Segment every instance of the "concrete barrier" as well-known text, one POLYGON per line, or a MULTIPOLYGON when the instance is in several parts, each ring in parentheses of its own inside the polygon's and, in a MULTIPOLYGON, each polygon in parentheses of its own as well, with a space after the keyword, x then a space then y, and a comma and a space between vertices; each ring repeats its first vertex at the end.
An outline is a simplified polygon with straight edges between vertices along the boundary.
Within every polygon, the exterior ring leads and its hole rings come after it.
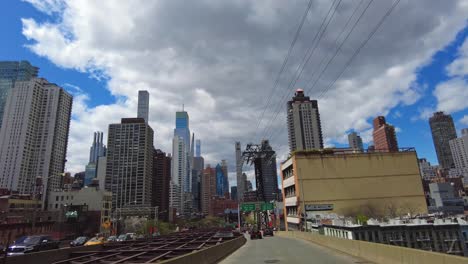
POLYGON ((175 258, 160 262, 162 264, 213 264, 218 262, 222 259, 226 257, 246 243, 246 240, 244 236, 239 237, 234 239, 208 248, 197 251, 181 256, 175 258))
POLYGON ((89 251, 100 250, 102 249, 102 245, 96 245, 94 246, 86 246, 66 248, 37 252, 16 256, 7 257, 6 264, 48 264, 69 258, 70 254, 73 252, 89 251))
POLYGON ((376 243, 356 240, 350 240, 326 236, 315 233, 292 231, 278 231, 277 236, 301 239, 336 250, 373 262, 380 264, 392 264, 396 263, 409 264, 425 263, 426 264, 468 264, 468 257, 455 256, 451 255, 409 248, 376 243))

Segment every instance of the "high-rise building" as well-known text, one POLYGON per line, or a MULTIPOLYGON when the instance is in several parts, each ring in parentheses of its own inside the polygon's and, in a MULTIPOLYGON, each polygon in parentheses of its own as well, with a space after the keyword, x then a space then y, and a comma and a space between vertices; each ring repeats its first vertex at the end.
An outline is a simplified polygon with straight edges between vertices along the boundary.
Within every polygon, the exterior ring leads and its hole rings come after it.
POLYGON ((245 185, 246 183, 242 176, 243 176, 242 171, 242 166, 243 160, 242 162, 241 143, 239 142, 235 142, 236 165, 236 170, 237 190, 237 195, 240 201, 241 199, 242 201, 244 190, 245 192, 245 185))
POLYGON ((238 191, 237 186, 231 186, 231 199, 237 201, 238 199, 238 191))
POLYGON ((97 164, 98 162, 98 158, 102 156, 105 156, 106 152, 106 147, 103 142, 103 132, 102 132, 96 131, 98 132, 94 132, 93 142, 91 147, 90 148, 90 152, 89 163, 93 163, 97 164))
POLYGON ((363 143, 362 138, 355 132, 351 132, 353 133, 348 134, 348 138, 349 146, 351 149, 360 150, 362 151, 363 149, 363 143))
POLYGON ((112 201, 112 208, 123 208, 131 205, 144 206, 150 206, 152 197, 153 155, 154 152, 153 141, 154 130, 147 124, 143 118, 122 118, 121 123, 109 125, 108 142, 106 168, 106 190, 113 192, 112 201))
POLYGON ((201 140, 197 139, 199 140, 196 140, 196 153, 195 157, 201 157, 201 140))
POLYGON ((210 210, 213 198, 216 196, 216 184, 217 186, 216 177, 216 170, 213 168, 208 164, 206 168, 203 170, 203 174, 201 182, 201 206, 202 212, 204 215, 208 215, 210 210))
POLYGON ((463 169, 468 168, 468 128, 462 129, 462 133, 461 137, 454 139, 450 140, 449 143, 454 162, 455 168, 459 169, 463 169))
POLYGON ((216 174, 216 195, 220 197, 224 197, 225 193, 225 179, 224 172, 221 165, 219 164, 217 164, 215 168, 216 174))
MULTIPOLYGON (((253 185, 251 181, 249 180, 246 181, 246 185, 247 189, 246 187, 246 192, 249 191, 253 191, 253 185)), ((242 174, 245 175, 245 174, 246 173, 242 174)))
MULTIPOLYGON (((278 179, 277 174, 276 159, 274 154, 272 157, 262 157, 260 162, 263 179, 262 185, 263 191, 263 196, 266 202, 267 201, 277 200, 278 194, 278 179)), ((261 145, 261 150, 272 151, 272 147, 270 145, 268 140, 262 140, 261 145)), ((259 184, 257 181, 257 191, 260 192, 259 184)))
POLYGON ((153 163, 153 172, 152 195, 152 206, 158 206, 159 216, 162 220, 168 221, 169 204, 169 200, 171 169, 171 156, 165 153, 159 149, 154 150, 153 163))
POLYGON ((429 119, 429 123, 431 128, 432 136, 438 160, 441 169, 449 169, 454 167, 454 163, 450 147, 449 141, 453 139, 457 138, 455 127, 452 117, 449 115, 444 114, 444 112, 435 112, 431 118, 429 119))
POLYGON ((143 90, 139 90, 141 91, 138 91, 138 102, 137 117, 139 118, 143 118, 147 124, 149 120, 149 95, 148 91, 143 90))
POLYGON ((193 205, 193 209, 198 212, 201 211, 201 184, 204 166, 204 161, 203 157, 199 156, 193 158, 192 179, 192 187, 193 205))
POLYGON ((105 187, 106 170, 107 158, 106 156, 101 156, 100 158, 99 156, 98 162, 99 166, 97 168, 97 173, 96 178, 98 179, 99 185, 100 188, 104 189, 105 187))
POLYGON ((2 125, 2 120, 7 97, 10 91, 14 86, 16 81, 29 81, 34 78, 38 76, 39 68, 33 66, 27 61, 0 61, 0 128, 2 125))
POLYGON ((97 177, 98 166, 99 167, 98 161, 100 157, 105 156, 106 152, 106 148, 103 142, 103 132, 94 132, 93 142, 91 147, 90 148, 90 153, 89 162, 85 169, 85 178, 84 185, 87 186, 92 183, 93 179, 97 177))
POLYGON ((190 160, 191 146, 190 141, 189 116, 185 110, 180 112, 176 112, 176 126, 174 130, 174 137, 178 137, 182 139, 184 146, 183 153, 185 157, 185 165, 186 167, 184 171, 182 186, 184 192, 190 193, 191 182, 190 175, 190 160))
POLYGON ((170 199, 169 203, 171 208, 175 208, 179 213, 183 212, 183 185, 185 177, 187 174, 187 159, 185 143, 184 139, 176 135, 173 139, 173 148, 171 166, 171 171, 170 194, 170 199))
POLYGON ((418 159, 419 166, 421 177, 426 180, 430 180, 436 178, 437 176, 437 171, 438 167, 436 166, 432 166, 430 162, 428 162, 426 158, 420 158, 422 159, 418 159))
POLYGON ((229 184, 228 171, 228 167, 227 162, 226 160, 222 160, 221 164, 221 168, 223 172, 224 179, 223 188, 224 196, 227 198, 229 198, 229 193, 230 189, 229 184))
POLYGON ((288 133, 290 151, 310 149, 323 149, 323 139, 318 104, 316 100, 312 100, 307 96, 304 95, 304 91, 301 89, 297 89, 294 97, 287 104, 287 111, 288 133))
POLYGON ((386 123, 385 117, 381 116, 377 116, 373 121, 373 138, 375 151, 391 151, 398 152, 398 145, 394 126, 390 125, 386 123))
POLYGON ((60 87, 43 79, 36 78, 29 81, 16 81, 13 89, 9 92, 4 109, 3 124, 0 130, 0 186, 22 193, 32 193, 38 176, 42 178, 42 200, 43 208, 47 207, 47 196, 50 190, 61 188, 61 179, 65 165, 72 104, 72 96, 60 87))

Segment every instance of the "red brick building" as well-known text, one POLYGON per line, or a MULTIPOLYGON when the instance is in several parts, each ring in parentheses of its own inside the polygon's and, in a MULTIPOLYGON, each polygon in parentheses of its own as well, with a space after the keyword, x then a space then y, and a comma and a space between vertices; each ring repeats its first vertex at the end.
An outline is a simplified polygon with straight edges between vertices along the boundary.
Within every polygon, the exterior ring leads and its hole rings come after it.
POLYGON ((209 211, 209 215, 214 216, 223 216, 225 212, 226 209, 237 210, 238 208, 238 202, 230 199, 226 199, 225 197, 220 197, 214 196, 211 201, 211 207, 209 211))
POLYGON ((216 173, 215 169, 210 167, 210 165, 207 165, 207 166, 203 171, 201 182, 202 187, 201 188, 201 201, 202 213, 206 215, 210 214, 210 209, 212 204, 212 200, 215 195, 216 197, 216 173))
POLYGON ((152 190, 153 194, 152 199, 152 206, 158 206, 159 218, 165 221, 169 221, 169 194, 171 171, 171 157, 159 149, 154 150, 153 163, 153 177, 152 190))
POLYGON ((394 126, 390 125, 386 123, 385 117, 381 116, 377 116, 373 121, 373 138, 375 151, 393 151, 398 152, 398 145, 394 126))

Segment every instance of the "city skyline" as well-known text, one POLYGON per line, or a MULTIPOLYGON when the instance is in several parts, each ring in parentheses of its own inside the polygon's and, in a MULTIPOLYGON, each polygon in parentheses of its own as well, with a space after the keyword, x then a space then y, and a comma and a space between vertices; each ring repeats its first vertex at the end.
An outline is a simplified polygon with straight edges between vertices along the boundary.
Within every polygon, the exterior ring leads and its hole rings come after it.
MULTIPOLYGON (((265 103, 258 103, 259 94, 268 96, 283 56, 273 56, 259 52, 272 63, 260 64, 258 58, 234 63, 235 70, 248 69, 243 76, 255 70, 248 65, 260 68, 259 75, 266 77, 247 83, 238 79, 235 74, 225 74, 222 70, 224 65, 201 64, 195 74, 184 74, 179 67, 183 62, 177 61, 174 81, 163 79, 163 73, 147 66, 147 60, 132 59, 123 52, 124 63, 118 64, 109 60, 111 54, 104 51, 101 46, 80 46, 80 50, 97 52, 85 53, 92 58, 102 51, 104 64, 90 65, 72 55, 69 59, 57 57, 53 51, 45 48, 45 39, 36 33, 45 26, 44 21, 64 14, 59 10, 48 14, 26 2, 13 3, 15 12, 8 17, 17 23, 6 30, 6 37, 11 37, 11 43, 1 45, 16 45, 14 49, 2 48, 1 58, 7 60, 28 60, 32 65, 41 68, 40 75, 65 88, 75 97, 66 170, 75 173, 81 171, 86 164, 89 145, 81 142, 88 142, 94 131, 106 131, 107 124, 119 121, 121 117, 131 117, 137 107, 137 96, 134 92, 138 82, 138 89, 150 91, 151 100, 149 122, 155 131, 155 147, 170 154, 172 142, 173 115, 184 104, 191 117, 191 129, 197 132, 197 138, 203 139, 203 150, 205 161, 212 164, 221 159, 227 159, 229 166, 230 184, 235 183, 235 154, 232 150, 232 144, 238 140, 244 145, 250 142, 259 142, 258 138, 254 138, 256 122, 265 103), (207 74, 202 69, 215 72, 222 79, 218 80, 216 75, 207 74), (240 82, 244 88, 238 91, 240 82), (199 80, 198 75, 207 80, 199 80)), ((341 96, 330 90, 322 100, 308 89, 306 80, 302 80, 295 88, 304 87, 308 96, 319 101, 325 145, 347 146, 346 134, 352 130, 358 132, 366 145, 370 142, 372 117, 383 115, 395 126, 400 147, 415 147, 420 157, 425 157, 433 164, 437 163, 427 118, 438 109, 453 114, 457 132, 468 125, 467 100, 453 101, 464 96, 463 89, 466 85, 458 78, 465 75, 462 68, 457 67, 466 57, 466 27, 461 15, 466 13, 462 6, 454 9, 439 8, 440 16, 448 19, 446 24, 440 24, 440 30, 422 28, 415 34, 404 38, 398 48, 386 40, 393 38, 392 29, 401 29, 404 25, 417 23, 428 18, 411 12, 413 3, 402 3, 396 11, 404 14, 405 20, 398 22, 393 16, 377 33, 387 44, 372 40, 360 56, 356 69, 344 75, 334 91, 343 91, 341 96), (372 71, 367 71, 371 54, 379 62, 372 71), (377 47, 387 50, 394 59, 378 53, 377 47), (424 46, 418 45, 415 39, 423 38, 430 39, 424 46), (385 91, 375 94, 381 87, 385 91), (362 97, 362 101, 356 101, 355 97, 362 97), (461 96, 446 96, 455 93, 461 96)), ((291 38, 290 29, 296 25, 298 9, 303 8, 303 3, 286 8, 283 14, 267 14, 263 17, 253 11, 251 20, 242 17, 238 18, 253 27, 254 34, 264 36, 266 41, 271 37, 265 27, 277 26, 278 21, 285 21, 276 33, 283 42, 262 44, 272 49, 285 52, 291 38)), ((282 92, 278 96, 271 104, 281 104, 280 115, 272 122, 280 135, 269 141, 277 152, 279 161, 284 159, 288 152, 285 124, 284 102, 279 102, 282 92)), ((175 42, 172 36, 168 36, 168 42, 174 49, 175 54, 164 54, 157 42, 149 59, 164 63, 177 54, 187 54, 186 59, 197 64, 207 61, 186 53, 186 48, 175 42)), ((309 35, 300 37, 295 60, 300 59, 303 46, 309 40, 309 35)), ((272 118, 269 113, 275 110, 273 106, 268 106, 265 119, 260 125, 259 135, 272 118)), ((213 38, 213 44, 224 40, 228 37, 223 34, 216 36, 202 34, 201 38, 213 38)), ((230 58, 224 49, 214 47, 213 53, 224 58, 230 58)), ((313 36, 315 20, 305 25, 304 31, 313 36)), ((247 44, 253 50, 258 51, 259 47, 254 45, 255 37, 248 37, 247 44)), ((320 44, 317 58, 328 53, 320 44)), ((311 17, 329 7, 319 5, 311 17)), ((246 54, 235 48, 236 57, 247 58, 246 54)), ((104 26, 102 35, 107 36, 111 29, 104 26)), ((344 16, 351 12, 351 8, 342 7, 344 16)), ((149 8, 142 21, 148 18, 153 10, 149 8)), ((194 23, 195 29, 206 25, 199 22, 194 23)), ((63 32, 57 31, 53 37, 57 40, 63 32)), ((339 29, 341 21, 329 26, 339 29)), ((192 35, 187 35, 194 43, 199 40, 192 35)), ((96 15, 86 14, 83 19, 91 19, 96 15)), ((81 35, 75 35, 75 39, 86 39, 81 35)), ((289 76, 285 76, 281 83, 288 81, 289 76)))

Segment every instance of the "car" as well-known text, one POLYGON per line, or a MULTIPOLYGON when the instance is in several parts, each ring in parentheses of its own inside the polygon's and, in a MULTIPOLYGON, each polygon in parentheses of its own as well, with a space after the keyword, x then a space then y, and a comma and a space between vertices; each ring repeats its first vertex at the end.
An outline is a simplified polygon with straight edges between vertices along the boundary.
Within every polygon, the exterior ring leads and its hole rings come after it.
POLYGON ((82 236, 78 237, 74 240, 70 242, 70 247, 81 246, 83 246, 89 239, 89 238, 85 236, 82 236))
POLYGON ((104 238, 105 237, 94 237, 92 238, 85 243, 84 246, 102 245, 106 242, 104 238))
POLYGON ((42 251, 54 249, 58 249, 60 242, 52 239, 51 236, 45 235, 37 235, 33 236, 28 236, 23 239, 23 237, 19 242, 18 240, 12 245, 8 247, 7 251, 7 255, 9 256, 22 255, 26 253, 42 251))
POLYGON ((272 228, 265 228, 263 231, 263 236, 274 236, 274 233, 272 228))
POLYGON ((117 236, 110 236, 107 238, 107 242, 116 242, 117 240, 117 236))
POLYGON ((250 236, 251 240, 256 239, 263 239, 262 234, 259 229, 255 228, 252 228, 250 231, 250 236))

